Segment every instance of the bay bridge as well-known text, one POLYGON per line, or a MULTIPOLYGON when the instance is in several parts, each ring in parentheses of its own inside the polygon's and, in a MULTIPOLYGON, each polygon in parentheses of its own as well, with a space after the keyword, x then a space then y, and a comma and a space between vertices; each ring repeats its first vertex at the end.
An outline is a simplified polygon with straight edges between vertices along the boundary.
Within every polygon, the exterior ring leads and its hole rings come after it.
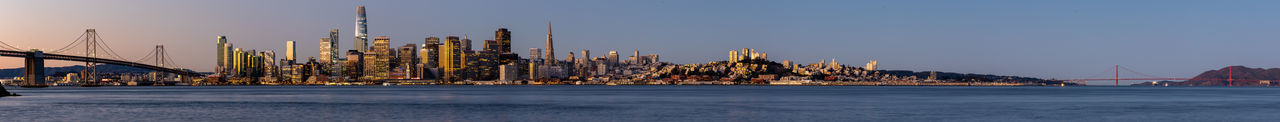
POLYGON ((100 64, 108 64, 132 67, 153 70, 157 72, 175 74, 179 76, 182 80, 186 81, 196 77, 202 77, 203 75, 193 71, 181 69, 179 65, 173 61, 165 50, 163 45, 158 45, 145 56, 131 60, 120 55, 109 46, 94 29, 86 29, 84 33, 62 48, 47 51, 36 49, 24 49, 16 47, 0 41, 0 56, 7 57, 19 57, 24 58, 24 71, 22 87, 47 87, 45 80, 46 78, 44 69, 45 65, 45 60, 57 60, 79 62, 83 62, 86 68, 80 72, 79 78, 84 86, 99 86, 101 80, 98 76, 96 66, 100 64), (146 61, 151 59, 151 63, 146 61))

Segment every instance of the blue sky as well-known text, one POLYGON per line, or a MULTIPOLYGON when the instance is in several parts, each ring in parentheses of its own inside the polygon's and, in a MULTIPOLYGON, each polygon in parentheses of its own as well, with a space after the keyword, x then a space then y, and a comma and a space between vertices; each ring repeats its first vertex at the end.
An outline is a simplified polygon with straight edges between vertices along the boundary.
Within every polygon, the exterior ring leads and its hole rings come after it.
MULTIPOLYGON (((46 1, 0 1, 0 12, 6 19, 0 20, 0 40, 15 46, 46 49, 62 47, 87 28, 96 28, 116 51, 130 58, 143 56, 156 44, 165 44, 178 63, 199 71, 212 71, 215 36, 226 34, 237 47, 284 52, 284 40, 298 41, 299 58, 318 55, 318 39, 326 37, 329 29, 342 29, 342 49, 351 49, 356 5, 367 5, 370 36, 391 36, 394 45, 420 44, 427 35, 442 36, 467 34, 480 45, 479 40, 492 39, 492 32, 501 26, 513 30, 513 50, 527 56, 528 48, 542 48, 547 21, 553 22, 557 53, 562 58, 570 51, 590 50, 597 56, 614 49, 627 56, 634 50, 660 54, 662 60, 679 63, 700 63, 726 59, 729 50, 750 48, 769 53, 771 59, 807 63, 834 58, 844 64, 860 65, 869 60, 879 60, 883 70, 929 70, 1070 79, 1094 77, 1115 65, 1121 65, 1147 74, 1172 77, 1191 77, 1203 71, 1233 65, 1256 67, 1279 67, 1280 57, 1272 53, 1273 46, 1280 46, 1280 13, 1276 1, 1177 1, 1143 0, 1119 1, 1093 0, 1053 1, 998 0, 953 1, 941 0, 842 0, 820 1, 696 0, 637 0, 633 1, 579 0, 528 1, 524 0, 378 1, 283 0, 279 1, 232 0, 222 1, 169 1, 165 0, 81 1, 50 0, 46 1)), ((20 58, 0 58, 0 68, 20 67, 20 58)), ((54 61, 55 66, 73 63, 54 61)))

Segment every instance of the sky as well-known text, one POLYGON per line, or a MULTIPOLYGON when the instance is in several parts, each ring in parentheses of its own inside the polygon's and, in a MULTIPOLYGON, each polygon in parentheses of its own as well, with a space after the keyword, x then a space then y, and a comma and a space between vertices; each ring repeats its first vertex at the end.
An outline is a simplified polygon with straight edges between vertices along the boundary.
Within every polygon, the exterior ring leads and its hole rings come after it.
MULTIPOLYGON (((638 49, 642 54, 660 54, 663 61, 686 64, 725 60, 730 49, 752 48, 769 54, 770 60, 808 63, 834 59, 843 64, 861 66, 869 60, 879 60, 880 69, 975 73, 1063 79, 1088 78, 1106 78, 1112 67, 1118 65, 1150 75, 1187 78, 1205 71, 1232 65, 1269 68, 1280 67, 1280 56, 1272 52, 1280 43, 1280 8, 1275 7, 1280 1, 1140 0, 1115 1, 1111 0, 1034 1, 1022 0, 834 0, 828 1, 812 0, 784 1, 762 0, 492 0, 405 0, 355 1, 333 0, 235 0, 201 1, 145 0, 52 0, 24 1, 0 1, 0 41, 23 48, 53 50, 68 44, 87 29, 96 29, 107 44, 125 58, 142 58, 157 44, 164 44, 178 64, 199 71, 213 71, 216 37, 223 34, 238 48, 274 51, 283 58, 285 40, 297 41, 298 59, 317 56, 320 38, 325 38, 330 29, 340 29, 342 50, 352 49, 356 5, 367 6, 370 37, 390 36, 393 46, 422 43, 426 36, 469 36, 479 48, 482 40, 491 39, 496 28, 508 28, 514 33, 512 50, 527 58, 528 48, 543 48, 548 21, 553 24, 556 54, 561 60, 571 51, 591 50, 592 55, 599 56, 613 49, 625 56, 638 49)), ((22 67, 20 58, 3 57, 0 61, 0 68, 22 67)), ((73 62, 49 61, 50 67, 77 64, 73 62)))

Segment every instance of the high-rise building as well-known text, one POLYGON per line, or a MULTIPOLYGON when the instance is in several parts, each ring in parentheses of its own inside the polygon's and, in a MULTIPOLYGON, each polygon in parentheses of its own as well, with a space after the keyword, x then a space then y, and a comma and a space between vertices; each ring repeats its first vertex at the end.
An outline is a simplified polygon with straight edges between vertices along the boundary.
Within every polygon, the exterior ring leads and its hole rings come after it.
POLYGON ((569 53, 568 51, 568 56, 565 61, 566 62, 575 62, 575 56, 573 52, 571 50, 569 53))
POLYGON ((498 46, 496 51, 500 53, 511 53, 511 32, 506 28, 499 28, 495 33, 495 40, 498 42, 497 45, 498 46))
POLYGON ((233 67, 234 57, 234 50, 233 43, 225 43, 227 44, 223 45, 224 51, 223 59, 226 61, 223 63, 222 72, 225 75, 231 71, 232 71, 233 67))
POLYGON ((876 70, 878 63, 876 60, 871 60, 866 64, 867 65, 863 68, 869 71, 873 71, 876 70))
MULTIPOLYGON (((342 53, 339 44, 340 43, 339 38, 339 29, 331 29, 329 33, 329 43, 328 47, 330 47, 328 50, 328 57, 327 62, 320 62, 325 64, 329 68, 325 68, 330 71, 330 74, 334 74, 335 76, 339 76, 341 71, 344 68, 341 68, 342 64, 341 59, 343 57, 340 57, 342 53)), ((324 55, 320 57, 325 57, 324 55)))
POLYGON ((461 42, 457 36, 450 36, 446 38, 446 42, 444 42, 444 46, 441 46, 440 51, 440 63, 439 63, 442 76, 447 82, 449 81, 458 80, 458 71, 465 68, 465 55, 462 50, 461 42))
POLYGON ((393 56, 391 53, 390 45, 390 41, 389 37, 385 36, 374 37, 373 45, 369 51, 375 53, 375 58, 372 62, 373 62, 373 67, 367 67, 366 71, 372 71, 370 72, 366 72, 366 76, 370 76, 374 77, 370 80, 380 80, 388 78, 391 67, 390 61, 393 56))
POLYGON ((283 63, 290 64, 295 64, 296 60, 296 50, 295 45, 296 47, 296 42, 294 41, 286 41, 285 46, 286 44, 286 55, 285 60, 288 61, 283 63))
POLYGON ((416 46, 417 45, 411 44, 407 44, 402 46, 397 49, 400 64, 397 72, 402 72, 402 74, 406 75, 405 78, 414 78, 419 76, 418 67, 419 60, 417 51, 419 51, 416 46))
POLYGON ((581 63, 591 60, 590 55, 590 54, 589 50, 584 50, 586 49, 582 50, 580 56, 581 54, 581 60, 583 61, 578 61, 581 63))
POLYGON ((217 63, 215 67, 215 72, 219 74, 225 73, 224 72, 225 66, 226 68, 227 58, 226 60, 227 54, 227 47, 224 45, 227 45, 227 41, 226 36, 218 36, 217 39, 216 44, 217 42, 216 49, 216 56, 217 63))
POLYGON ((240 72, 244 69, 244 65, 242 64, 246 61, 242 60, 247 58, 244 58, 244 53, 242 48, 236 48, 232 51, 233 55, 232 53, 233 58, 231 58, 233 63, 231 64, 232 70, 230 70, 231 73, 237 76, 241 75, 240 72))
POLYGON ((517 65, 513 63, 514 64, 504 64, 499 66, 499 81, 513 81, 517 80, 520 74, 519 73, 519 65, 517 65))
POLYGON ((346 65, 344 70, 347 77, 348 81, 353 81, 357 79, 359 79, 359 77, 363 75, 363 53, 360 52, 356 50, 348 50, 346 54, 346 59, 347 59, 345 63, 346 65))
POLYGON ((609 52, 606 57, 607 62, 611 64, 609 65, 615 65, 619 64, 619 53, 618 55, 617 51, 609 51, 609 52))
POLYGON ((357 13, 356 28, 355 37, 353 37, 354 44, 353 45, 355 49, 361 52, 365 52, 366 48, 368 48, 367 45, 367 35, 368 37, 367 30, 367 20, 365 12, 365 8, 363 5, 359 5, 357 9, 357 13))
POLYGON ((641 56, 638 50, 635 50, 633 54, 628 60, 633 63, 636 63, 640 62, 641 56))
POLYGON ((548 20, 547 28, 546 41, 546 63, 549 65, 554 65, 555 59, 556 59, 554 55, 554 49, 551 26, 551 24, 548 20))
POLYGON ((334 48, 330 45, 332 43, 330 38, 322 38, 320 42, 320 45, 319 50, 320 48, 319 55, 318 55, 320 58, 316 60, 320 63, 329 64, 335 58, 333 54, 334 53, 330 51, 334 48))
MULTIPOLYGON (((362 53, 363 64, 364 68, 363 69, 363 77, 359 79, 368 80, 380 80, 386 78, 385 76, 380 76, 376 74, 381 71, 386 71, 387 69, 378 68, 379 64, 377 60, 378 60, 378 53, 374 51, 370 50, 362 53), (378 70, 381 69, 383 70, 378 70)), ((380 63, 385 66, 386 64, 384 63, 380 63)))
POLYGON ((424 46, 421 48, 426 51, 421 53, 423 59, 421 60, 424 64, 425 68, 440 68, 440 50, 441 52, 440 45, 440 38, 436 37, 427 37, 425 40, 424 46))
POLYGON ((482 51, 498 52, 498 51, 501 46, 499 41, 495 40, 484 40, 483 45, 482 43, 483 47, 482 51))
POLYGON ((471 51, 473 50, 472 45, 472 40, 469 39, 469 36, 468 36, 464 34, 463 39, 461 41, 461 49, 464 51, 471 51))
POLYGON ((529 50, 530 56, 530 60, 542 60, 542 50, 538 48, 530 48, 530 52, 529 50))

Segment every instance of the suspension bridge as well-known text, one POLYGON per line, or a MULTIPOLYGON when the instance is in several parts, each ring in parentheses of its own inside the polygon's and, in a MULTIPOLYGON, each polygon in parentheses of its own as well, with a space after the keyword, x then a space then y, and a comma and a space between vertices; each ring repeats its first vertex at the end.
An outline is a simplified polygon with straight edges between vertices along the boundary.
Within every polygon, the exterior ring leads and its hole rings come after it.
POLYGON ((1071 82, 1087 85, 1087 81, 1114 81, 1114 86, 1120 86, 1119 81, 1128 81, 1139 80, 1150 81, 1157 80, 1180 81, 1226 81, 1226 86, 1233 86, 1239 82, 1252 82, 1275 81, 1280 81, 1280 80, 1247 79, 1236 79, 1234 75, 1234 67, 1227 67, 1228 73, 1227 78, 1185 78, 1163 77, 1156 76, 1143 73, 1139 72, 1133 70, 1119 65, 1115 65, 1114 68, 1108 69, 1108 73, 1114 73, 1113 77, 1109 78, 1095 78, 1073 79, 1065 80, 1071 82), (1125 73, 1130 73, 1135 74, 1140 77, 1133 77, 1121 78, 1121 71, 1125 71, 1125 73))
POLYGON ((176 74, 185 81, 195 77, 202 77, 203 75, 196 72, 181 69, 182 66, 175 63, 165 50, 163 45, 158 45, 145 56, 131 60, 125 58, 108 46, 95 29, 86 29, 85 32, 69 44, 61 48, 55 50, 45 51, 37 49, 24 49, 16 47, 0 41, 0 56, 7 57, 19 57, 24 58, 24 80, 21 85, 24 87, 46 87, 44 69, 44 60, 57 60, 79 62, 84 62, 86 68, 80 72, 79 78, 84 86, 100 86, 101 80, 98 76, 96 66, 100 64, 108 64, 126 66, 153 70, 157 72, 176 74), (149 60, 153 62, 145 62, 149 60))

